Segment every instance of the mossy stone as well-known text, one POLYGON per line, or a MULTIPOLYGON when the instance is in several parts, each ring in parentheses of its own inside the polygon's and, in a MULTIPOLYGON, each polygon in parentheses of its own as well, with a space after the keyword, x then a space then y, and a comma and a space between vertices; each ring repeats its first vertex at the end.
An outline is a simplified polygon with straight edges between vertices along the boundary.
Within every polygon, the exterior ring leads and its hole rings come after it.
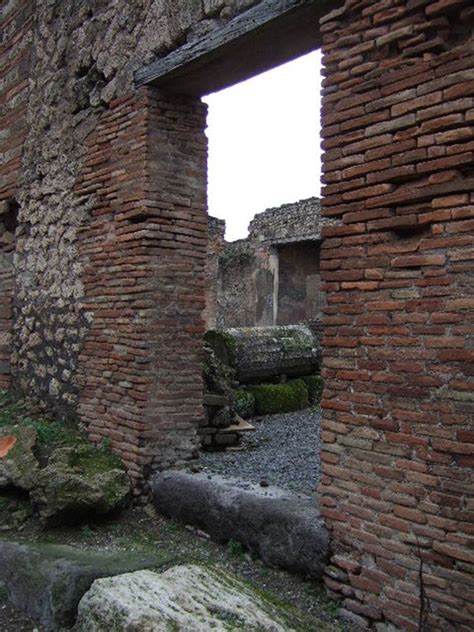
POLYGON ((233 336, 228 332, 223 329, 215 329, 206 331, 204 338, 205 342, 211 347, 219 360, 223 363, 230 367, 235 368, 237 363, 237 353, 236 342, 233 336))
POLYGON ((30 493, 32 505, 39 510, 40 518, 46 526, 54 526, 64 523, 76 523, 91 516, 103 515, 124 507, 127 503, 130 492, 130 482, 126 473, 111 455, 105 455, 90 446, 56 448, 47 466, 38 472, 36 484, 30 493))
POLYGON ((306 385, 308 389, 309 403, 312 405, 317 405, 320 403, 323 390, 324 386, 324 379, 319 375, 310 375, 302 378, 306 385))
POLYGON ((255 397, 252 392, 243 389, 239 389, 234 391, 235 401, 235 408, 238 415, 244 419, 248 419, 252 417, 255 413, 255 397))

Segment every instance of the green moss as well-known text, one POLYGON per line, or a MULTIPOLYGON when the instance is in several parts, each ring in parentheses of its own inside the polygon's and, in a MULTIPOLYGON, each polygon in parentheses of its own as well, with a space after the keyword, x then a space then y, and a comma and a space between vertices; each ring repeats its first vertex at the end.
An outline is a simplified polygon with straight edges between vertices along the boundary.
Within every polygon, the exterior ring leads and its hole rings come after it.
POLYGON ((324 384, 323 378, 319 375, 310 375, 302 378, 306 385, 308 390, 309 402, 312 405, 318 405, 320 402, 323 390, 324 384))
POLYGON ((309 403, 307 386, 303 380, 299 379, 282 384, 263 384, 251 387, 248 390, 255 396, 255 406, 257 415, 275 414, 295 411, 307 407, 309 403))
POLYGON ((240 389, 234 391, 235 401, 235 407, 236 413, 245 419, 251 418, 255 413, 255 397, 251 392, 247 390, 240 389))
POLYGON ((2 390, 0 392, 0 427, 8 425, 15 425, 25 414, 26 407, 24 402, 19 401, 15 402, 13 401, 9 392, 2 390))
MULTIPOLYGON (((43 455, 48 459, 54 449, 60 447, 70 447, 75 449, 71 453, 71 467, 79 467, 90 472, 97 473, 113 468, 122 467, 120 460, 110 452, 110 442, 109 438, 104 438, 99 446, 95 447, 90 444, 85 434, 71 422, 59 422, 46 417, 32 414, 31 405, 24 400, 13 401, 8 391, 0 391, 0 427, 10 425, 33 428, 36 432, 43 455)), ((12 449, 12 453, 21 447, 15 445, 12 449)))
POLYGON ((235 338, 223 329, 214 329, 206 332, 204 339, 207 344, 212 348, 221 362, 223 362, 229 366, 235 368, 237 363, 237 348, 235 338))
POLYGON ((105 454, 99 449, 89 444, 85 443, 84 444, 75 446, 74 450, 68 452, 68 465, 71 467, 81 471, 85 475, 93 475, 108 471, 115 468, 124 469, 119 459, 111 453, 105 454))
POLYGON ((28 426, 34 428, 37 432, 39 441, 44 444, 53 444, 66 443, 71 440, 70 433, 65 429, 63 425, 58 422, 42 419, 32 419, 26 418, 22 421, 22 425, 28 426))
POLYGON ((230 556, 242 560, 245 556, 245 549, 241 543, 232 539, 227 543, 227 549, 230 556))

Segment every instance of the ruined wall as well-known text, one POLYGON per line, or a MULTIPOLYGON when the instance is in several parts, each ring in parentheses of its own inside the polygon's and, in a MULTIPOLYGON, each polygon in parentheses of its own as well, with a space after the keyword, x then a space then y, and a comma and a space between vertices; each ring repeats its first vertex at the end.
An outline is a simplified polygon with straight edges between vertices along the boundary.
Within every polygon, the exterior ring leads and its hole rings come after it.
POLYGON ((474 413, 472 367, 474 356, 473 326, 474 130, 474 9, 468 0, 348 0, 344 9, 331 13, 322 22, 325 72, 323 101, 324 175, 323 215, 337 220, 337 225, 323 230, 322 267, 327 295, 323 362, 326 385, 324 396, 321 506, 332 535, 333 556, 326 580, 331 593, 344 599, 344 610, 354 612, 361 622, 386 620, 407 631, 432 630, 467 632, 474 626, 473 490, 474 440, 472 422, 474 413))
POLYGON ((267 210, 256 215, 250 224, 248 238, 228 243, 222 239, 218 257, 216 248, 212 248, 207 264, 209 283, 217 268, 217 293, 214 295, 214 286, 210 285, 207 303, 217 302, 215 307, 216 319, 206 319, 209 327, 217 326, 230 327, 265 326, 279 324, 294 324, 318 317, 320 313, 319 272, 320 204, 319 198, 311 198, 267 210), (280 249, 284 260, 283 275, 280 279, 279 264, 280 249), (279 306, 282 311, 279 316, 279 306))
MULTIPOLYGON (((345 10, 331 14, 322 23, 327 78, 324 83, 325 217, 333 223, 323 230, 322 266, 328 297, 325 327, 322 509, 332 533, 334 555, 326 577, 328 587, 361 622, 387 620, 405 630, 417 630, 424 621, 434 630, 469 632, 472 628, 473 445, 472 424, 472 260, 474 73, 472 3, 467 0, 347 0, 345 10)), ((204 110, 196 100, 167 96, 154 89, 133 90, 132 71, 147 61, 216 26, 254 2, 194 0, 184 3, 143 0, 133 2, 37 0, 8 0, 2 8, 2 165, 1 201, 16 197, 19 207, 14 269, 13 316, 0 319, 3 344, 14 320, 12 374, 14 387, 37 397, 64 416, 77 413, 89 426, 92 438, 111 437, 113 449, 123 457, 137 484, 149 470, 182 461, 193 453, 201 405, 200 357, 206 247, 204 110)))
POLYGON ((254 249, 248 240, 244 239, 233 242, 224 243, 217 264, 216 292, 215 296, 216 326, 221 327, 239 327, 254 326, 256 321, 256 303, 257 299, 254 272, 258 264, 254 249))
POLYGON ((317 319, 322 313, 320 291, 320 242, 299 242, 295 244, 282 245, 278 249, 278 296, 277 323, 282 325, 308 321, 317 319))
POLYGON ((3 4, 0 25, 1 40, 0 53, 0 72, 2 88, 0 118, 0 292, 0 388, 9 388, 11 381, 11 369, 13 314, 13 261, 16 221, 12 221, 18 212, 16 200, 21 179, 21 158, 23 145, 27 132, 27 105, 29 97, 29 71, 31 56, 33 2, 25 1, 10 1, 3 4))
POLYGON ((291 243, 301 240, 320 239, 321 229, 320 198, 314 197, 268 209, 255 215, 249 226, 249 240, 268 244, 291 243))
POLYGON ((11 349, 13 318, 13 310, 12 310, 14 290, 13 260, 15 245, 15 234, 18 210, 17 205, 12 201, 4 201, 0 207, 0 389, 9 389, 11 379, 11 349))
MULTIPOLYGON (((197 128, 206 126, 199 103, 156 105, 161 96, 133 88, 133 71, 148 61, 221 24, 256 1, 231 2, 199 0, 183 3, 142 0, 132 3, 101 0, 72 2, 9 0, 3 15, 2 31, 7 47, 7 79, 1 99, 8 104, 2 134, 11 162, 1 199, 9 199, 15 192, 20 205, 19 224, 16 232, 14 326, 11 358, 13 387, 37 398, 61 416, 77 415, 91 426, 92 437, 111 436, 113 449, 123 457, 137 481, 152 462, 152 453, 171 425, 188 438, 175 438, 179 457, 193 453, 193 428, 200 410, 199 345, 201 331, 203 264, 205 252, 205 220, 197 216, 203 212, 205 149, 197 128), (171 327, 176 312, 183 313, 179 341, 188 368, 180 374, 181 384, 176 386, 176 371, 167 365, 154 372, 160 354, 176 359, 168 350, 165 326, 171 327), (146 158, 169 163, 163 195, 152 186, 146 158), (131 208, 138 216, 156 213, 163 230, 126 216, 131 208), (173 151, 166 159, 150 151, 157 134, 162 145, 173 151), (162 300, 164 288, 169 289, 174 274, 190 278, 162 300), (178 406, 172 421, 169 409, 187 390, 190 404, 178 406), (183 167, 188 189, 178 198, 182 180, 171 166, 183 167), (142 281, 152 270, 158 287, 143 289, 142 281), (191 164, 199 154, 199 168, 188 164, 182 152, 189 152, 191 164), (110 249, 120 261, 102 259, 110 249), (192 141, 185 134, 192 128, 192 141), (162 401, 162 413, 156 400, 162 401)), ((163 454, 163 466, 176 457, 163 454)))
POLYGON ((206 283, 206 294, 205 309, 203 313, 203 319, 206 324, 207 329, 215 328, 217 324, 217 298, 219 278, 219 259, 223 252, 225 241, 225 229, 226 225, 225 221, 211 216, 208 219, 208 232, 207 253, 205 273, 206 283))

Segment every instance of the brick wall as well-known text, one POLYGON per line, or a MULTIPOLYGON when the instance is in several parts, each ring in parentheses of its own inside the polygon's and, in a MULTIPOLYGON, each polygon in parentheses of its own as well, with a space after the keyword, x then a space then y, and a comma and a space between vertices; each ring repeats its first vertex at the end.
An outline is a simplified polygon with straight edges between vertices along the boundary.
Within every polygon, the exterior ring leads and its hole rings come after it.
POLYGON ((87 155, 77 187, 77 195, 95 197, 90 220, 80 232, 80 254, 86 298, 82 306, 91 325, 79 358, 81 388, 79 415, 88 426, 91 439, 96 442, 109 436, 113 450, 125 461, 132 477, 139 483, 145 472, 178 463, 194 454, 196 428, 202 411, 200 349, 204 328, 201 317, 204 304, 204 265, 206 250, 207 218, 205 211, 205 169, 206 163, 205 106, 193 99, 165 97, 153 89, 142 89, 137 94, 114 101, 102 116, 96 129, 87 140, 87 155))
POLYGON ((0 143, 3 161, 0 179, 0 201, 15 197, 20 204, 14 262, 14 324, 9 318, 0 324, 0 341, 11 361, 11 386, 17 393, 27 393, 61 419, 74 418, 77 414, 82 378, 78 370, 79 358, 91 324, 85 312, 82 259, 79 253, 81 228, 89 224, 91 211, 96 205, 94 188, 78 197, 76 183, 87 157, 86 141, 112 102, 134 93, 134 71, 146 63, 225 24, 237 14, 256 4, 260 0, 224 0, 177 3, 172 1, 145 0, 139 3, 118 0, 95 3, 79 2, 8 0, 2 4, 2 57, 0 143))
POLYGON ((322 267, 328 304, 325 311, 324 374, 326 385, 324 397, 321 507, 332 534, 333 558, 325 579, 330 593, 343 599, 343 610, 361 623, 385 620, 404 630, 471 631, 474 624, 474 533, 473 330, 474 286, 472 277, 474 252, 474 8, 469 0, 347 0, 345 7, 322 19, 325 73, 323 100, 324 191, 323 214, 337 223, 323 230, 322 267))
POLYGON ((31 48, 31 24, 32 2, 24 0, 15 2, 11 1, 3 6, 0 21, 1 44, 0 49, 0 74, 2 85, 2 93, 0 97, 0 224, 0 388, 5 389, 11 386, 11 360, 13 317, 13 257, 15 238, 14 234, 16 209, 16 198, 19 180, 22 150, 27 128, 27 105, 29 94, 28 83, 31 48))

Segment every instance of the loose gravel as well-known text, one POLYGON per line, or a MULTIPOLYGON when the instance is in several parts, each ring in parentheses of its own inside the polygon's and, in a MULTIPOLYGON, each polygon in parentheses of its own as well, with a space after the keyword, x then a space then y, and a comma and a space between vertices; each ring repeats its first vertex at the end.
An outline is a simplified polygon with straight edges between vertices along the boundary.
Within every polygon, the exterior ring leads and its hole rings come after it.
POLYGON ((204 470, 221 474, 225 476, 238 477, 254 483, 274 485, 296 492, 311 495, 315 493, 320 480, 320 410, 315 408, 291 413, 261 417, 250 421, 257 429, 244 435, 240 451, 228 451, 202 452, 200 462, 204 470))

